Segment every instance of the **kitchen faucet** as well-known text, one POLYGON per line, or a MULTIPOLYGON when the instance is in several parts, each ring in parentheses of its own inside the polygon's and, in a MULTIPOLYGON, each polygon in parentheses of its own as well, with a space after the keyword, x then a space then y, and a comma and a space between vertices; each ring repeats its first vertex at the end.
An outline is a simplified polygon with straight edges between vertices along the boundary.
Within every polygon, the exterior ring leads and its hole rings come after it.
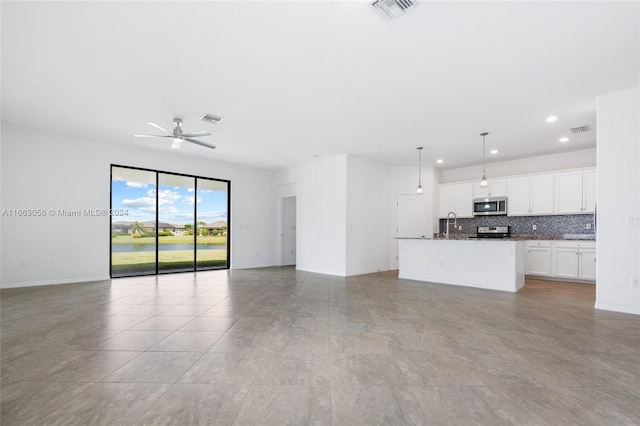
POLYGON ((450 222, 450 216, 453 215, 454 217, 454 226, 457 227, 457 216, 455 212, 451 211, 447 214, 446 232, 445 233, 447 240, 450 236, 449 235, 449 229, 450 225, 449 220, 450 222))

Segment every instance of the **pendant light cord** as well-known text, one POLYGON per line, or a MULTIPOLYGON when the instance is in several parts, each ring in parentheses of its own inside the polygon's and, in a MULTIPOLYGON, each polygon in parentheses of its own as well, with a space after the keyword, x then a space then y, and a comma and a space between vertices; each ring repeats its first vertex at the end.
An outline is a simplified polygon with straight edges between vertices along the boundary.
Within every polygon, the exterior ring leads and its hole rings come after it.
POLYGON ((486 137, 486 133, 484 133, 483 136, 483 175, 487 174, 486 173, 485 171, 486 159, 486 143, 485 141, 486 137))
POLYGON ((418 148, 419 154, 419 186, 421 186, 421 154, 422 148, 418 148))
POLYGON ((421 152, 423 148, 424 147, 417 147, 416 149, 418 150, 419 154, 419 165, 418 169, 419 175, 419 181, 418 186, 416 190, 418 194, 422 194, 423 190, 421 183, 421 152))

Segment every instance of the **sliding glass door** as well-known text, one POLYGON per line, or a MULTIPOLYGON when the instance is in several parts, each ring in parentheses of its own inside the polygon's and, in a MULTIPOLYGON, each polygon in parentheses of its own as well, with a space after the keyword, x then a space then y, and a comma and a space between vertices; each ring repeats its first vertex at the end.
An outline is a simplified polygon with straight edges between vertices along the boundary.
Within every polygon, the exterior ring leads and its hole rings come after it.
POLYGON ((111 208, 127 212, 126 216, 111 217, 111 276, 115 277, 229 268, 228 223, 230 200, 230 181, 118 166, 111 166, 111 208))
POLYGON ((227 241, 228 228, 227 207, 229 202, 227 182, 214 181, 205 179, 197 179, 198 194, 196 202, 197 222, 197 245, 196 256, 198 268, 211 268, 220 267, 228 264, 228 250, 227 241))
POLYGON ((156 211, 156 173, 144 170, 120 168, 112 167, 111 199, 111 209, 129 213, 125 216, 111 217, 111 276, 137 275, 152 274, 156 272, 156 231, 155 227, 156 211))
POLYGON ((159 173, 158 200, 158 269, 160 273, 170 272, 193 271, 195 259, 194 252, 194 235, 182 231, 185 225, 193 224, 194 214, 194 204, 195 178, 187 176, 159 173))

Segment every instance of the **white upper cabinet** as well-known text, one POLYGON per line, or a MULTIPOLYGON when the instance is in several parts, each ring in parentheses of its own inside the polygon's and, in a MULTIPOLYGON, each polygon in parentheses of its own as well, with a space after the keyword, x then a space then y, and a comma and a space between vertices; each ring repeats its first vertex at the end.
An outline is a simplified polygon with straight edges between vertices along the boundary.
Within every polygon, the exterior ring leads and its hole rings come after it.
POLYGON ((531 200, 532 214, 537 215, 548 215, 554 213, 554 177, 551 173, 550 174, 542 175, 531 176, 531 200))
POLYGON ((583 201, 584 213, 594 213, 596 205, 597 197, 597 174, 596 169, 592 169, 583 171, 583 201))
POLYGON ((439 218, 446 218, 449 212, 455 212, 458 218, 469 217, 473 216, 472 212, 473 190, 471 183, 464 183, 460 184, 448 184, 440 185, 439 190, 439 218))
POLYGON ((512 216, 521 215, 544 215, 553 214, 553 198, 554 182, 552 173, 551 174, 539 175, 511 178, 507 179, 507 193, 508 215, 512 216))
POLYGON ((456 189, 454 184, 448 185, 439 185, 439 218, 445 218, 450 211, 455 211, 456 201, 456 189))
POLYGON ((488 187, 480 187, 480 181, 440 184, 439 218, 446 218, 447 214, 452 211, 456 213, 458 217, 473 217, 472 201, 476 198, 507 196, 507 215, 512 216, 525 216, 563 214, 585 214, 594 213, 595 209, 597 192, 596 187, 597 181, 596 168, 586 168, 531 175, 507 177, 498 179, 490 179, 488 187))
POLYGON ((560 173, 556 173, 555 178, 556 191, 555 192, 555 214, 570 214, 593 213, 595 209, 596 195, 596 169, 587 169, 560 173))
POLYGON ((454 210, 458 217, 473 217, 473 195, 472 184, 456 184, 456 210, 454 210))
POLYGON ((511 178, 507 180, 507 197, 508 215, 527 215, 531 214, 530 199, 530 177, 520 177, 518 178, 511 178))
POLYGON ((502 196, 506 196, 506 179, 489 179, 488 182, 489 182, 488 186, 484 187, 480 187, 480 182, 473 182, 473 198, 495 197, 502 196))

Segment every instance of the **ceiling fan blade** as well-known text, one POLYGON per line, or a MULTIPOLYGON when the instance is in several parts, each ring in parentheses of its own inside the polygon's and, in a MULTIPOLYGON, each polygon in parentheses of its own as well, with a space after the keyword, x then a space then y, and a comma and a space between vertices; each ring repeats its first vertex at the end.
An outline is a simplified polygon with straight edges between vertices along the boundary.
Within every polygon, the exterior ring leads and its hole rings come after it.
POLYGON ((205 143, 195 139, 188 138, 184 138, 183 140, 199 145, 205 147, 213 149, 216 149, 216 146, 205 143))
POLYGON ((163 127, 152 122, 148 122, 146 123, 157 128, 158 129, 163 131, 169 134, 169 135, 173 135, 173 132, 170 131, 164 128, 163 127))
POLYGON ((159 137, 163 138, 172 137, 172 135, 155 135, 139 134, 135 134, 134 137, 159 137))
POLYGON ((211 133, 207 131, 197 131, 195 132, 185 133, 181 136, 186 137, 196 137, 207 136, 211 135, 211 133))

